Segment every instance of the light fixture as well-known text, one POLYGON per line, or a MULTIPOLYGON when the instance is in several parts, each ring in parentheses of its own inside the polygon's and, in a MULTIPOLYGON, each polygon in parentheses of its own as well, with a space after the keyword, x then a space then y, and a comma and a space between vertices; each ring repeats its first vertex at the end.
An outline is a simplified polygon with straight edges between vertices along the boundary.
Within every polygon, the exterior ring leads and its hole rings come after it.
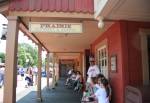
POLYGON ((104 21, 103 17, 99 17, 97 18, 98 22, 98 28, 102 28, 100 29, 104 28, 104 21))
POLYGON ((99 20, 98 25, 99 28, 103 28, 104 27, 104 23, 103 20, 99 20))

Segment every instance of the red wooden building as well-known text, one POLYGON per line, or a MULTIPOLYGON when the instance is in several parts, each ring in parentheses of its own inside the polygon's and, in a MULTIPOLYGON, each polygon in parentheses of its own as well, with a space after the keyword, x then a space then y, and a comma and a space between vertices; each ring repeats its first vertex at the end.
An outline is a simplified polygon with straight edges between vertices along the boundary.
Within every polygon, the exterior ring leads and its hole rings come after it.
MULTIPOLYGON (((0 12, 4 15, 8 17, 8 42, 7 46, 11 44, 12 48, 7 48, 6 64, 6 68, 15 68, 16 64, 16 43, 17 38, 16 34, 18 28, 22 31, 36 43, 39 47, 39 68, 41 68, 41 49, 43 46, 48 53, 53 52, 55 55, 55 63, 56 61, 59 65, 59 61, 67 60, 71 60, 78 69, 86 78, 86 72, 88 64, 88 58, 91 54, 95 56, 97 63, 101 69, 101 72, 109 79, 112 86, 113 94, 112 99, 113 103, 125 103, 125 89, 127 85, 136 86, 134 87, 148 85, 150 84, 149 54, 150 52, 150 13, 149 1, 143 0, 77 0, 15 0, 5 1, 1 0, 0 5, 0 12), (51 22, 62 23, 77 23, 81 24, 75 30, 81 30, 81 32, 75 34, 71 32, 67 32, 62 34, 54 31, 46 32, 37 31, 33 33, 29 32, 30 27, 28 24, 33 22, 40 23, 42 22, 47 23, 51 22)), ((4 103, 14 103, 15 99, 13 97, 15 94, 15 90, 12 90, 15 82, 15 69, 10 69, 6 71, 6 76, 10 76, 13 78, 6 78, 6 81, 7 85, 4 94, 4 103), (8 96, 8 90, 12 91, 8 96), (10 99, 6 98, 5 96, 9 97, 10 99), (7 82, 8 81, 13 81, 11 82, 7 82)), ((39 77, 38 95, 38 99, 41 99, 40 81, 39 77)), ((57 67, 57 73, 61 69, 57 67)), ((58 78, 60 74, 56 73, 58 78)), ((40 72, 39 75, 40 78, 40 72)))

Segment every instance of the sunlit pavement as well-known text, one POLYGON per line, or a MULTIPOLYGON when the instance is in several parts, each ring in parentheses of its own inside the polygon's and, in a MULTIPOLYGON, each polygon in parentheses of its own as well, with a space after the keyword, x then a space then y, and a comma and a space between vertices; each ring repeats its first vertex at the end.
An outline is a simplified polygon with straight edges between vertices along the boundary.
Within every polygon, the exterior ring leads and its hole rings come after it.
MULTIPOLYGON (((37 90, 37 86, 35 85, 31 86, 27 88, 25 88, 25 83, 24 78, 21 78, 19 74, 18 77, 17 82, 16 95, 16 101, 20 100, 20 99, 30 92, 32 91, 36 91, 37 90)), ((41 83, 42 81, 41 85, 42 83, 41 87, 42 85, 41 89, 43 89, 46 85, 47 81, 46 77, 42 77, 42 80, 41 83)), ((0 87, 0 103, 3 103, 3 88, 4 90, 3 86, 1 89, 0 87)), ((50 84, 52 80, 53 79, 50 79, 50 84)))
MULTIPOLYGON (((57 82, 57 86, 55 86, 55 89, 49 88, 51 89, 46 88, 42 89, 42 103, 79 103, 81 102, 82 92, 83 91, 78 92, 74 92, 72 88, 67 88, 65 85, 65 78, 60 78, 57 82)), ((35 91, 31 91, 28 89, 30 92, 27 93, 24 97, 17 101, 17 103, 38 103, 41 101, 37 101, 37 92, 35 91)), ((25 92, 27 92, 26 90, 25 92)), ((22 92, 21 94, 23 94, 22 92)))

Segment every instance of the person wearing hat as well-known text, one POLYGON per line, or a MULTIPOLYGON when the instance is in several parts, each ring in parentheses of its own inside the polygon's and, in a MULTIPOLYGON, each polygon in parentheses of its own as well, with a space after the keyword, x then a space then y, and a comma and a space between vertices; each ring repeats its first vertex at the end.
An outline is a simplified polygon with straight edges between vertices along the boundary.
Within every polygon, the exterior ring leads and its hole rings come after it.
MULTIPOLYGON (((87 103, 87 101, 91 102, 89 98, 90 96, 94 94, 94 88, 93 84, 94 86, 93 82, 94 78, 96 81, 96 76, 97 78, 98 74, 100 74, 100 71, 98 67, 95 63, 95 59, 92 57, 90 57, 89 60, 90 65, 87 73, 88 77, 87 79, 86 86, 85 90, 83 94, 84 94, 82 98, 82 101, 86 101, 87 103)), ((94 101, 92 103, 97 101, 93 100, 95 99, 91 100, 94 101)))
POLYGON ((95 60, 92 56, 90 59, 89 57, 90 66, 87 73, 88 76, 87 83, 91 83, 91 77, 97 77, 98 74, 100 74, 100 71, 98 67, 95 63, 95 60))

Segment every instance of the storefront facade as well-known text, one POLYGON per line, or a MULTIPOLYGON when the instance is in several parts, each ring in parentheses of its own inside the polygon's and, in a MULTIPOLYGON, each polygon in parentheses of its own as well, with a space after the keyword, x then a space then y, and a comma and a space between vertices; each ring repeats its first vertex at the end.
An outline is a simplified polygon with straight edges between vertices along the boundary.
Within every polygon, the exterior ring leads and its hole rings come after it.
MULTIPOLYGON (((147 18, 142 18, 146 16, 146 15, 142 15, 135 17, 136 14, 132 15, 132 9, 128 9, 126 5, 131 4, 129 8, 132 8, 134 3, 140 4, 143 3, 143 7, 149 3, 144 3, 141 1, 132 3, 127 0, 124 3, 123 0, 111 0, 108 2, 105 0, 105 2, 99 2, 102 0, 95 0, 94 2, 91 0, 52 0, 44 0, 44 2, 41 0, 12 0, 8 7, 10 9, 4 8, 8 11, 5 14, 9 17, 8 21, 10 22, 8 30, 11 35, 8 40, 8 45, 12 45, 12 48, 8 48, 8 53, 6 64, 6 68, 12 68, 12 70, 6 71, 7 75, 11 74, 12 79, 7 77, 7 80, 13 82, 6 88, 11 88, 10 98, 9 103, 15 103, 15 80, 16 78, 14 74, 16 73, 15 69, 16 65, 16 46, 18 28, 28 35, 34 42, 39 45, 39 60, 41 60, 41 51, 43 46, 47 52, 55 52, 56 57, 58 57, 56 61, 59 61, 59 59, 70 59, 73 55, 69 55, 64 57, 65 53, 78 53, 72 58, 76 61, 75 65, 79 66, 79 72, 80 70, 86 79, 86 74, 88 62, 88 58, 90 55, 94 55, 97 63, 100 67, 101 71, 110 81, 112 88, 112 99, 113 103, 125 103, 125 89, 127 85, 135 86, 139 86, 148 85, 150 80, 149 65, 149 52, 148 48, 150 47, 149 41, 150 27, 149 15, 147 18), (75 22, 82 23, 84 27, 82 35, 73 36, 68 33, 64 33, 65 35, 61 36, 57 36, 41 33, 37 33, 33 34, 28 31, 28 22, 52 22, 54 21, 61 22, 75 22), (120 14, 119 10, 123 10, 128 10, 129 14, 123 15, 120 14), (55 45, 54 41, 61 41, 59 45, 55 45), (9 51, 14 51, 12 56, 10 52, 9 51), (106 23, 104 28, 102 22, 106 23), (11 42, 13 37, 13 43, 11 42), (118 11, 114 12, 116 9, 118 11), (99 29, 97 24, 99 24, 99 29), (99 5, 102 3, 102 6, 99 5), (14 62, 11 61, 15 60, 14 62), (80 41, 77 40, 80 39, 80 41)), ((41 99, 40 81, 39 83, 38 92, 39 99, 41 99)), ((6 95, 9 93, 5 89, 5 103, 7 103, 6 95)), ((39 61, 39 68, 41 68, 41 61, 39 61)), ((39 74, 39 81, 40 79, 40 72, 39 74)), ((144 14, 148 14, 149 11, 146 13, 144 14)))
MULTIPOLYGON (((106 54, 109 55, 105 57, 107 57, 106 63, 108 66, 108 72, 106 75, 110 80, 112 86, 113 94, 113 99, 114 103, 122 103, 124 102, 125 92, 125 87, 128 85, 134 86, 136 87, 145 85, 149 84, 149 73, 148 74, 148 75, 144 73, 145 69, 142 66, 146 64, 142 64, 142 53, 144 50, 142 49, 141 40, 143 33, 142 35, 141 30, 143 30, 143 32, 150 29, 150 23, 143 22, 125 21, 117 21, 107 30, 94 42, 93 42, 92 46, 93 54, 94 52, 96 58, 99 59, 99 54, 98 54, 99 50, 99 48, 106 47, 106 54), (111 59, 115 56, 116 57, 116 61, 115 66, 116 64, 115 71, 114 69, 111 62, 115 62, 111 59), (144 77, 147 75, 148 77, 144 77)), ((101 65, 105 66, 105 63, 101 63, 101 65)), ((100 55, 104 55, 102 54, 100 54, 100 55)), ((148 71, 150 70, 145 70, 148 71)))

